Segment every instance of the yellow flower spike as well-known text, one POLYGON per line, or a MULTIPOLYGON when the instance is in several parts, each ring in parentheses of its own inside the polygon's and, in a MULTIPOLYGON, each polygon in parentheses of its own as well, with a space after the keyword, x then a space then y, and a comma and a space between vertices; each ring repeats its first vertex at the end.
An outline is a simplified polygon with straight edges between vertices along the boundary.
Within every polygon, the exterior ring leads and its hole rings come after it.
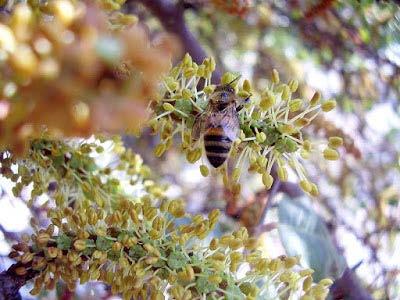
POLYGON ((275 69, 273 69, 272 72, 272 82, 275 84, 279 84, 280 80, 279 78, 279 74, 277 70, 275 69))
POLYGON ((248 92, 250 95, 251 91, 251 85, 249 80, 245 79, 243 83, 243 87, 242 87, 244 91, 248 92))
POLYGON ((321 105, 321 107, 324 112, 328 112, 332 110, 336 107, 336 101, 334 99, 330 99, 332 100, 329 100, 325 102, 321 105))
POLYGON ((323 151, 323 155, 326 160, 332 160, 330 161, 338 160, 340 156, 339 155, 338 151, 337 151, 334 149, 328 147, 323 151))
POLYGON ((315 92, 313 96, 310 101, 310 105, 312 106, 316 106, 319 102, 321 98, 321 94, 319 92, 315 92))
POLYGON ((334 137, 330 137, 329 140, 328 146, 335 149, 343 145, 343 139, 340 137, 336 137, 336 136, 334 137))
POLYGON ((207 166, 205 165, 200 165, 200 171, 203 177, 207 177, 209 174, 209 170, 207 166))
POLYGON ((0 50, 3 50, 9 53, 13 53, 15 51, 16 47, 16 41, 14 35, 12 31, 9 27, 2 24, 0 24, 0 50))
POLYGON ((294 99, 289 102, 289 108, 290 112, 296 112, 300 110, 302 106, 303 102, 302 99, 294 99))
POLYGON ((284 182, 288 180, 288 173, 285 167, 279 166, 277 171, 279 179, 284 182))
POLYGON ((289 84, 289 87, 292 93, 296 92, 298 88, 298 81, 296 80, 290 80, 288 86, 289 84))
POLYGON ((282 93, 281 98, 283 101, 288 101, 290 99, 291 93, 289 86, 285 85, 284 85, 282 93))
POLYGON ((307 193, 310 193, 312 189, 312 184, 307 180, 301 180, 299 184, 302 190, 307 193))
POLYGON ((169 103, 165 103, 162 105, 164 110, 167 111, 174 111, 175 109, 173 105, 169 103))

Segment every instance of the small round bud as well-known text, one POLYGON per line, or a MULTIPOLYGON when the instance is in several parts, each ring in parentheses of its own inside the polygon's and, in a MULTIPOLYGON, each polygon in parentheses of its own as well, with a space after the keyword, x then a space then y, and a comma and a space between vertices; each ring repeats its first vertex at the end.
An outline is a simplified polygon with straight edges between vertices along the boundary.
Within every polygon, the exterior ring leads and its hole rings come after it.
POLYGON ((251 86, 250 81, 246 79, 245 81, 244 79, 243 86, 243 90, 249 93, 251 92, 251 86))
POLYGON ((165 103, 162 105, 164 110, 167 111, 174 111, 175 109, 173 105, 169 103, 165 103))
POLYGON ((200 167, 200 171, 202 175, 202 176, 207 177, 209 174, 209 170, 207 166, 205 165, 201 165, 200 167))
POLYGON ((336 101, 334 99, 330 99, 332 100, 329 100, 325 102, 321 105, 321 107, 324 112, 328 112, 332 110, 336 107, 336 101))
POLYGON ((250 95, 250 93, 244 90, 242 90, 238 92, 238 96, 244 99, 248 98, 250 95))
POLYGON ((264 132, 260 132, 256 134, 256 138, 257 142, 262 143, 266 140, 266 134, 264 132))
POLYGON ((312 184, 307 180, 301 180, 299 184, 303 191, 307 193, 310 193, 312 189, 312 184))
POLYGON ((262 181, 266 188, 269 189, 271 188, 274 180, 270 173, 264 173, 262 176, 262 181))
POLYGON ((303 103, 302 99, 294 99, 289 102, 289 106, 290 112, 295 112, 301 109, 303 103))
POLYGON ((338 151, 337 151, 334 149, 330 148, 326 148, 323 152, 323 155, 326 160, 335 160, 339 159, 339 155, 338 151))
POLYGON ((86 240, 79 239, 74 242, 74 248, 78 251, 82 251, 86 249, 86 240))
POLYGON ((343 139, 340 137, 330 137, 329 140, 328 146, 335 149, 343 145, 343 139))

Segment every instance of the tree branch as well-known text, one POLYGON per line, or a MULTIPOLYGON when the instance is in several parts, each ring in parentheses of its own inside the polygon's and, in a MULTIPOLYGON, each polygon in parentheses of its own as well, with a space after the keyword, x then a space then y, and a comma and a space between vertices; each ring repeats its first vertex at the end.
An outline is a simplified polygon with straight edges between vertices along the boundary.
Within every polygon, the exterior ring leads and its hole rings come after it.
MULTIPOLYGON (((130 3, 140 3, 146 7, 160 22, 166 31, 178 37, 185 53, 189 53, 196 63, 200 63, 208 56, 195 37, 190 31, 184 19, 184 7, 181 2, 175 3, 169 0, 131 0, 130 3)), ((218 83, 221 77, 221 71, 217 68, 213 74, 212 82, 218 83)))

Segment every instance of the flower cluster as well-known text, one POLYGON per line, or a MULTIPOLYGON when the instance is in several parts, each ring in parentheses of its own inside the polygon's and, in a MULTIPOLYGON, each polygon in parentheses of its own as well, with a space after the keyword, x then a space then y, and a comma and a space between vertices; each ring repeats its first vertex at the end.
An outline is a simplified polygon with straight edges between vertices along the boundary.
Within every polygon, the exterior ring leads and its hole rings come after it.
POLYGON ((63 280, 72 291, 78 281, 82 284, 88 281, 101 281, 110 285, 113 294, 122 294, 124 299, 174 299, 178 300, 203 299, 273 299, 294 297, 298 299, 322 299, 326 297, 331 280, 325 279, 316 284, 312 280, 312 269, 299 269, 298 258, 292 257, 265 258, 257 247, 257 239, 248 236, 247 230, 243 228, 221 237, 209 237, 218 219, 219 211, 213 210, 206 217, 202 215, 190 215, 185 212, 184 203, 181 199, 168 199, 164 194, 165 187, 159 185, 150 179, 149 169, 143 165, 140 157, 125 149, 117 138, 112 142, 102 140, 61 142, 44 139, 39 139, 32 142, 28 156, 23 161, 7 154, 1 158, 2 174, 16 183, 14 192, 17 196, 23 187, 33 186, 30 204, 34 205, 38 196, 45 194, 50 198, 43 205, 52 223, 45 229, 40 229, 33 221, 34 235, 23 236, 21 242, 13 246, 10 256, 18 262, 12 268, 17 275, 35 279, 32 294, 37 294, 43 289, 53 289, 58 280, 63 280), (112 164, 101 167, 99 163, 110 153, 116 153, 112 164))
MULTIPOLYGON (((252 90, 250 82, 246 79, 240 84, 233 80, 238 76, 231 73, 224 74, 221 80, 221 84, 231 83, 236 90, 238 96, 244 99, 250 97, 251 101, 238 112, 241 130, 240 134, 234 142, 230 154, 236 161, 231 178, 233 182, 229 182, 226 172, 226 164, 221 168, 226 185, 233 185, 234 190, 240 191, 239 180, 246 161, 248 161, 248 171, 261 174, 264 185, 269 189, 273 183, 271 172, 273 165, 277 165, 277 173, 281 181, 286 181, 288 177, 288 167, 291 167, 300 179, 300 187, 307 193, 314 196, 318 194, 318 189, 307 177, 306 171, 301 163, 301 159, 306 159, 313 153, 320 151, 326 160, 335 160, 339 158, 337 148, 341 146, 343 142, 341 137, 331 137, 328 142, 323 142, 316 144, 305 138, 304 130, 316 117, 321 111, 327 112, 335 108, 336 104, 335 100, 329 100, 322 102, 317 91, 310 101, 292 97, 298 87, 297 81, 291 80, 288 84, 280 83, 278 71, 273 70, 271 83, 260 93, 252 90)), ((171 146, 175 135, 180 135, 181 145, 189 162, 194 163, 202 158, 203 148, 201 144, 192 140, 191 133, 196 116, 204 111, 207 105, 209 97, 215 88, 211 83, 211 76, 216 64, 212 58, 207 59, 200 65, 193 62, 190 56, 186 55, 182 62, 171 70, 170 75, 164 79, 165 94, 153 103, 153 118, 148 122, 155 133, 160 133, 161 142, 155 149, 155 155, 160 156, 171 146)), ((207 176, 209 172, 207 165, 202 164, 199 169, 203 175, 207 176)))
POLYGON ((114 132, 124 130, 136 130, 145 114, 148 98, 154 94, 161 75, 169 70, 171 49, 167 38, 160 42, 158 46, 151 45, 144 30, 135 24, 137 20, 136 16, 114 12, 105 13, 92 3, 64 0, 30 2, 34 4, 20 3, 12 6, 10 14, 3 17, 0 27, 0 72, 2 79, 0 83, 0 125, 2 129, 0 136, 0 149, 7 149, 19 154, 26 149, 28 137, 38 137, 45 127, 54 137, 67 136, 87 136, 95 132, 114 132))

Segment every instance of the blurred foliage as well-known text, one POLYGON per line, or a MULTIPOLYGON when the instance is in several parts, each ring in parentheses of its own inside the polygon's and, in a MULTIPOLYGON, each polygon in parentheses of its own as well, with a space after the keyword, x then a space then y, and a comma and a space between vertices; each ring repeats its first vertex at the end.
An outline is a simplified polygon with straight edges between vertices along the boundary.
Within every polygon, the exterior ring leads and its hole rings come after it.
POLYGON ((323 278, 328 277, 337 279, 341 276, 346 266, 344 259, 338 252, 330 238, 329 232, 324 221, 309 208, 305 206, 305 201, 301 199, 285 199, 280 201, 278 210, 279 218, 279 226, 278 228, 281 239, 289 255, 292 255, 301 257, 302 263, 314 270, 313 277, 316 280, 320 280, 323 278))
POLYGON ((5 17, 0 27, 1 75, 0 89, 2 90, 1 109, 1 148, 20 153, 24 152, 28 138, 39 136, 44 126, 49 133, 55 137, 70 136, 88 136, 95 132, 116 132, 136 130, 145 116, 146 99, 155 95, 159 76, 170 68, 168 51, 162 43, 156 47, 151 45, 143 29, 132 24, 136 23, 136 17, 119 13, 106 14, 92 4, 75 3, 64 0, 57 0, 33 8, 25 4, 14 5, 12 14, 5 17))

